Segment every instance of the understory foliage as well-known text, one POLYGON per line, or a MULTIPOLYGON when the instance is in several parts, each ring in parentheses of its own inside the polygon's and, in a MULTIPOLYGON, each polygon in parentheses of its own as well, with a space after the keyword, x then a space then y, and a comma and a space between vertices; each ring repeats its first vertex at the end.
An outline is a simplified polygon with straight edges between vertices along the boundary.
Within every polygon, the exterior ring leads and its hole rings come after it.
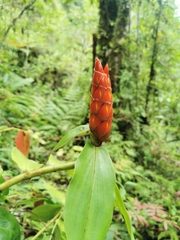
MULTIPOLYGON (((168 240, 175 240, 180 238, 180 105, 179 97, 180 87, 180 31, 179 19, 175 14, 175 7, 173 1, 144 1, 137 0, 129 2, 130 12, 126 36, 119 40, 122 51, 121 68, 119 72, 119 88, 114 94, 114 117, 112 133, 108 141, 104 144, 107 148, 113 161, 118 186, 132 221, 136 239, 142 239, 153 240, 157 239, 168 240)), ((4 1, 0 3, 0 131, 0 160, 4 173, 4 178, 7 179, 18 174, 17 168, 11 159, 11 152, 18 129, 27 130, 31 136, 31 145, 29 158, 42 164, 46 161, 52 149, 63 135, 69 130, 77 126, 88 122, 90 87, 93 65, 92 52, 93 34, 98 34, 98 1, 25 1, 18 0, 15 4, 11 1, 4 1)), ((29 239, 42 229, 46 223, 55 216, 36 211, 36 206, 43 204, 48 204, 49 212, 56 212, 60 211, 59 228, 61 232, 55 233, 56 238, 66 239, 63 220, 63 209, 67 186, 72 176, 72 171, 65 172, 58 172, 30 180, 12 187, 5 201, 5 197, 1 197, 1 204, 9 209, 17 218, 20 223, 23 234, 22 238, 29 239)), ((75 138, 73 142, 56 152, 54 156, 61 161, 75 161, 82 149, 87 136, 75 138)), ((106 240, 116 239, 121 240, 129 239, 123 218, 117 210, 115 205, 112 223, 108 232, 106 240)), ((54 233, 53 225, 49 225, 43 233, 43 239, 53 239, 54 233)))

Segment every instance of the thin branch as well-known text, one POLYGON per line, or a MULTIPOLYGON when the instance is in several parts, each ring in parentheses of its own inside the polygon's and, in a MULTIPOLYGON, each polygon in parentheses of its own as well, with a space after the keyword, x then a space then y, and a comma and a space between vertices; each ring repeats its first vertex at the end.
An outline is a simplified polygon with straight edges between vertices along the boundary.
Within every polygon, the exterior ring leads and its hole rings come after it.
POLYGON ((23 130, 15 127, 8 127, 10 128, 5 128, 0 130, 0 133, 13 130, 20 131, 21 131, 23 130))
POLYGON ((39 176, 49 173, 62 170, 66 170, 73 169, 75 165, 74 161, 69 163, 56 165, 54 166, 49 166, 34 170, 30 172, 27 171, 12 178, 6 181, 1 184, 0 185, 0 192, 1 192, 7 189, 16 184, 28 179, 39 176))
POLYGON ((47 230, 47 228, 57 220, 60 216, 60 212, 56 214, 54 218, 49 221, 37 234, 32 238, 32 240, 36 240, 42 233, 43 235, 43 232, 47 230))
POLYGON ((21 11, 18 16, 14 18, 9 26, 6 30, 3 38, 1 42, 1 45, 6 39, 8 34, 11 29, 16 23, 18 19, 20 19, 23 14, 26 10, 30 9, 30 7, 37 1, 35 0, 33 1, 29 4, 24 7, 21 11))

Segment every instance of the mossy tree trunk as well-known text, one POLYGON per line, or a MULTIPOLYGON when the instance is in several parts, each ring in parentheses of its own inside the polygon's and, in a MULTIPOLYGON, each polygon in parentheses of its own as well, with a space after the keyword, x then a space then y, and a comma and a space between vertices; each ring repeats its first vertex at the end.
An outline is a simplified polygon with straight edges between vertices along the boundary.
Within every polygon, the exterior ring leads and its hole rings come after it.
POLYGON ((129 0, 100 0, 99 11, 100 16, 99 23, 99 28, 98 35, 94 39, 94 44, 96 41, 96 47, 93 52, 93 57, 98 56, 102 62, 104 66, 107 62, 109 65, 110 73, 111 77, 112 87, 113 92, 120 92, 120 71, 122 67, 122 54, 123 52, 122 41, 126 34, 129 24, 129 19, 130 5, 129 0))

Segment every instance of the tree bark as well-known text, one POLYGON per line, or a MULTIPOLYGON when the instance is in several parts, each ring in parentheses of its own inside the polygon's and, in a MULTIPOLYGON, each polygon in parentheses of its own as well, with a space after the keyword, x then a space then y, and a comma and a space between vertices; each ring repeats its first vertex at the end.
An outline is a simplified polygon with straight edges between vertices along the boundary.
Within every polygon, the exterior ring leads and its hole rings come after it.
POLYGON ((158 0, 159 5, 159 9, 157 13, 157 24, 154 26, 153 31, 152 37, 153 41, 152 51, 151 62, 149 75, 149 79, 147 87, 147 92, 145 102, 145 110, 147 113, 148 109, 149 99, 151 94, 152 92, 154 96, 157 95, 158 91, 156 88, 155 83, 152 82, 155 80, 156 73, 155 69, 155 65, 157 60, 158 52, 158 45, 157 41, 159 29, 159 27, 162 11, 162 1, 160 0, 158 0))
POLYGON ((129 17, 129 0, 100 0, 99 12, 100 14, 99 26, 99 30, 97 38, 97 47, 96 54, 101 60, 104 66, 107 62, 109 65, 110 72, 112 87, 112 92, 120 92, 120 71, 122 68, 122 56, 123 52, 122 41, 126 34, 127 30, 128 23, 129 17))

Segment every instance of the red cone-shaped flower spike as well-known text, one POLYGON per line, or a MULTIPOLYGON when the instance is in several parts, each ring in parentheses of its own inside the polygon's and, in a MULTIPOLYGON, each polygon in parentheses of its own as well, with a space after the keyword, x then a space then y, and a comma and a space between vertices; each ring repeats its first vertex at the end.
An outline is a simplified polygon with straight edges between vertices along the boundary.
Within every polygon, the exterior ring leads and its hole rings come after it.
POLYGON ((111 129, 113 113, 112 102, 112 95, 111 82, 110 82, 108 66, 107 63, 104 69, 103 68, 99 59, 97 58, 96 57, 93 77, 91 90, 90 111, 90 115, 89 124, 91 132, 90 136, 92 144, 96 146, 100 146, 102 143, 104 141, 109 137, 111 129))

